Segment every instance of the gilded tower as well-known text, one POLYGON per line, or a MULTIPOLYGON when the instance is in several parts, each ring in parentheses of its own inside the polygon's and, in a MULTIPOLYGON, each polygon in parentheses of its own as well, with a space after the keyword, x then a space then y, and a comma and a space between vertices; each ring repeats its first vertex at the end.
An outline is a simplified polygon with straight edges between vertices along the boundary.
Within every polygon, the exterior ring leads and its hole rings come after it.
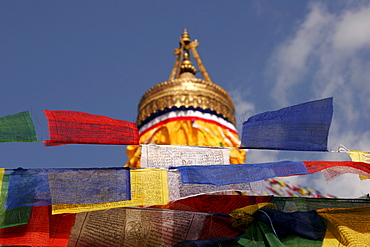
MULTIPOLYGON (((180 38, 180 43, 179 48, 176 48, 174 54, 176 57, 175 63, 168 80, 158 84, 149 89, 142 97, 138 107, 137 126, 139 130, 140 140, 140 144, 176 145, 199 146, 236 147, 241 145, 235 125, 235 108, 231 98, 227 92, 219 86, 213 83, 204 66, 196 49, 199 44, 197 40, 191 41, 191 40, 186 28, 180 38), (192 62, 192 58, 194 59, 203 79, 195 77, 197 70, 192 62)), ((140 167, 140 145, 131 145, 127 147, 127 154, 129 159, 126 166, 133 167, 140 167)), ((230 155, 230 164, 240 164, 244 162, 245 158, 245 151, 231 148, 230 155)))

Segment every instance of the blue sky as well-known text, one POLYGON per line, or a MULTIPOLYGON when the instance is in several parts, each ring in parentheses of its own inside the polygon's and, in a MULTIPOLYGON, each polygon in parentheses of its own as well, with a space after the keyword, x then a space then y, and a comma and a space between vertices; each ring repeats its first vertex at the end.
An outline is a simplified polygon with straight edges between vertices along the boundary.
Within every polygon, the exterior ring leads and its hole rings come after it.
MULTIPOLYGON (((329 148, 335 151, 340 143, 353 150, 370 151, 369 111, 370 75, 370 5, 368 1, 275 1, 271 0, 253 1, 101 1, 0 1, 0 117, 28 110, 32 114, 40 141, 48 139, 47 123, 42 110, 75 110, 135 122, 139 98, 152 86, 168 79, 174 62, 173 48, 178 47, 178 39, 185 27, 193 39, 199 39, 198 51, 212 80, 230 93, 236 106, 239 125, 251 115, 325 97, 334 97, 334 116, 329 138, 329 148)), ((99 167, 122 166, 126 161, 125 146, 81 145, 69 145, 58 147, 45 147, 40 143, 0 143, 0 165, 7 168, 86 167, 99 167)), ((320 174, 291 179, 326 192, 348 197, 361 195, 370 192, 369 181, 360 181, 356 175, 344 175, 331 182, 326 182, 320 174)), ((252 149, 248 154, 247 163, 255 163, 283 160, 349 160, 348 155, 335 153, 258 151, 252 149)))

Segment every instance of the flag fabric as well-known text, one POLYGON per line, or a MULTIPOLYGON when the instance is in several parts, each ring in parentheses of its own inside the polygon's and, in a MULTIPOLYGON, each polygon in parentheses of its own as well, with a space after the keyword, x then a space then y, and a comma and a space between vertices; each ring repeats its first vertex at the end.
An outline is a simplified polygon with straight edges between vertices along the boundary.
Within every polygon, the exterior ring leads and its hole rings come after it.
POLYGON ((266 224, 271 224, 273 225, 277 235, 280 238, 285 237, 291 235, 296 235, 304 238, 313 239, 321 239, 325 236, 326 226, 326 220, 320 217, 316 211, 314 210, 304 212, 298 211, 288 213, 279 211, 280 210, 266 208, 262 208, 256 212, 253 216, 260 221, 266 224))
MULTIPOLYGON (((226 121, 221 118, 217 118, 216 121, 209 121, 205 118, 182 118, 174 117, 160 122, 156 125, 140 133, 140 144, 146 144, 151 143, 159 145, 175 145, 192 146, 225 147, 240 147, 240 140, 235 127, 229 123, 229 128, 219 124, 226 121)), ((129 160, 125 165, 129 167, 141 167, 141 145, 128 145, 126 152, 129 160)), ((240 164, 244 163, 245 157, 245 150, 241 149, 230 149, 230 160, 226 163, 236 164, 240 164)))
POLYGON ((138 144, 139 137, 138 136, 138 131, 135 123, 115 119, 103 116, 81 112, 71 111, 56 111, 44 110, 45 114, 48 120, 50 138, 52 139, 43 142, 48 146, 67 144, 108 144, 117 145, 138 144))
POLYGON ((112 246, 121 247, 125 246, 129 247, 158 246, 172 246, 178 242, 185 239, 198 239, 203 227, 204 220, 210 215, 206 213, 190 212, 171 210, 165 210, 142 208, 115 208, 113 209, 82 213, 78 213, 76 217, 76 223, 72 229, 69 246, 92 246, 101 247, 112 246))
POLYGON ((259 181, 248 183, 243 183, 231 184, 220 186, 208 184, 186 184, 181 182, 181 175, 179 171, 172 169, 167 171, 168 181, 169 201, 175 201, 181 198, 202 194, 207 193, 207 194, 214 193, 232 193, 232 191, 244 191, 242 192, 249 191, 247 192, 256 191, 266 191, 265 181, 259 181))
POLYGON ((161 168, 165 168, 173 166, 202 165, 218 165, 229 164, 230 160, 230 156, 229 149, 206 147, 199 147, 171 145, 141 145, 141 156, 140 163, 141 167, 161 168))
POLYGON ((308 171, 310 174, 315 173, 319 171, 333 167, 343 167, 354 168, 360 170, 364 171, 362 172, 370 173, 370 164, 368 163, 359 162, 345 161, 303 161, 303 162, 306 166, 308 171))
POLYGON ((27 224, 1 229, 0 230, 0 244, 8 245, 27 246, 41 246, 64 247, 68 245, 70 233, 75 220, 75 214, 58 215, 54 216, 51 215, 51 206, 41 206, 37 207, 33 207, 32 210, 29 222, 27 224))
POLYGON ((160 206, 152 206, 152 208, 169 209, 174 210, 200 212, 213 214, 206 218, 202 232, 199 239, 230 238, 235 237, 241 234, 242 230, 232 227, 232 218, 228 216, 233 210, 254 204, 268 202, 271 200, 272 196, 252 196, 230 195, 200 195, 196 196, 190 197, 171 202, 166 205, 160 206))
POLYGON ((357 199, 359 198, 351 199, 329 198, 321 198, 299 197, 273 197, 270 202, 276 205, 278 210, 285 212, 304 211, 316 210, 326 208, 346 208, 361 207, 370 206, 370 200, 366 199, 357 199))
POLYGON ((359 162, 370 163, 370 152, 355 151, 351 150, 347 152, 348 153, 350 157, 353 162, 359 162))
POLYGON ((5 204, 8 193, 9 181, 9 174, 5 174, 5 169, 1 167, 0 172, 0 190, 1 188, 0 195, 0 228, 5 228, 10 227, 27 224, 29 220, 32 207, 19 207, 12 209, 8 210, 5 208, 5 204))
POLYGON ((332 208, 328 208, 317 210, 318 214, 322 217, 326 219, 328 222, 326 233, 323 243, 323 246, 368 246, 370 242, 370 207, 358 207, 354 208, 338 208, 334 209, 332 208))
POLYGON ((14 209, 20 207, 40 206, 65 203, 70 204, 99 203, 103 203, 115 201, 129 200, 131 198, 130 189, 130 173, 129 168, 89 168, 49 169, 20 169, 10 170, 8 193, 6 200, 6 209, 14 209))
POLYGON ((303 151, 327 151, 328 134, 332 118, 333 111, 332 98, 326 98, 280 109, 280 110, 267 112, 250 117, 247 121, 243 123, 242 134, 242 146, 247 148, 256 149, 294 150, 303 151))
POLYGON ((57 172, 50 171, 46 173, 49 183, 52 202, 53 205, 62 203, 71 204, 96 203, 120 201, 131 199, 130 184, 130 172, 128 168, 119 167, 115 168, 98 168, 76 169, 64 169, 57 172))
POLYGON ((326 181, 330 181, 339 176, 343 174, 348 173, 358 174, 361 177, 359 178, 369 177, 370 175, 370 173, 364 171, 360 169, 355 168, 346 166, 333 166, 335 167, 330 167, 321 171, 321 172, 324 176, 326 180, 326 181))
POLYGON ((308 172, 305 166, 302 162, 284 161, 279 162, 237 165, 223 165, 201 166, 193 166, 171 167, 179 170, 181 174, 182 183, 207 184, 211 184, 220 186, 223 185, 241 183, 247 183, 270 178, 284 176, 308 174, 308 172))
POLYGON ((30 114, 27 110, 16 114, 3 117, 0 118, 0 143, 5 142, 37 142, 36 131, 30 114))
POLYGON ((121 207, 129 207, 149 205, 163 205, 168 203, 168 195, 167 172, 163 169, 135 169, 130 171, 131 200, 128 200, 113 202, 91 203, 87 204, 56 204, 52 206, 52 214, 76 213, 100 210, 104 210, 121 207))
POLYGON ((260 221, 257 221, 251 225, 245 233, 237 240, 237 244, 231 246, 238 247, 253 247, 276 246, 290 246, 294 247, 298 246, 313 247, 318 247, 325 246, 322 239, 318 239, 314 240, 313 239, 309 239, 295 235, 284 236, 283 238, 276 236, 276 234, 270 223, 267 224, 260 221))
MULTIPOLYGON (((370 152, 365 152, 349 150, 348 153, 350 157, 353 162, 361 162, 370 163, 370 152)), ((360 174, 359 176, 361 180, 363 180, 370 179, 370 175, 368 175, 360 174)))

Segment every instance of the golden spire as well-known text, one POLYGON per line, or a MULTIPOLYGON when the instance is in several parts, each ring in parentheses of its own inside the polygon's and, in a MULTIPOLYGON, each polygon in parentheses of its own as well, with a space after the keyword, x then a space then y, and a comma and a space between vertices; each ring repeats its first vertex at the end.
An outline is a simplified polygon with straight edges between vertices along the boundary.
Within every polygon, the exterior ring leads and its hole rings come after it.
POLYGON ((234 110, 234 105, 231 98, 227 92, 219 86, 213 83, 204 67, 202 62, 196 50, 198 43, 196 39, 192 42, 186 28, 180 38, 180 47, 175 49, 176 60, 170 76, 169 80, 155 85, 146 92, 141 99, 138 108, 138 113, 137 124, 139 128, 155 115, 172 108, 201 109, 209 111, 221 117, 235 125, 234 110), (190 55, 193 56, 204 79, 195 78, 196 69, 190 60, 190 55))
POLYGON ((177 57, 175 61, 175 64, 172 70, 169 80, 179 78, 182 72, 182 67, 181 69, 182 63, 179 62, 183 60, 184 60, 185 53, 189 55, 190 50, 203 77, 204 81, 212 82, 212 81, 205 68, 196 49, 196 48, 199 44, 197 40, 191 41, 190 35, 188 33, 186 28, 185 28, 183 33, 180 37, 180 47, 175 49, 174 53, 177 57))

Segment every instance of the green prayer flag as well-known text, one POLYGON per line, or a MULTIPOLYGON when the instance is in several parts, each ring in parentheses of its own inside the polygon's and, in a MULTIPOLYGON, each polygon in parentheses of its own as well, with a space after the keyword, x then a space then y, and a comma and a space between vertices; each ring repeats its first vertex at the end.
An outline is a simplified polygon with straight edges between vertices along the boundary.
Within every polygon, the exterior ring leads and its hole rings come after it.
POLYGON ((318 247, 322 246, 323 239, 316 240, 308 239, 294 235, 290 235, 286 237, 279 239, 276 235, 273 229, 264 223, 260 222, 256 222, 249 226, 246 232, 241 237, 238 242, 239 245, 235 245, 232 247, 264 247, 262 246, 275 247, 299 246, 312 247, 318 247))
POLYGON ((5 209, 5 205, 7 197, 9 184, 9 179, 10 175, 6 174, 5 169, 1 168, 0 169, 0 229, 10 227, 27 224, 29 220, 31 212, 32 207, 27 207, 25 206, 12 209, 9 210, 5 209))
POLYGON ((37 142, 37 140, 35 128, 29 112, 25 111, 12 115, 5 116, 0 118, 0 143, 3 142, 37 142))

